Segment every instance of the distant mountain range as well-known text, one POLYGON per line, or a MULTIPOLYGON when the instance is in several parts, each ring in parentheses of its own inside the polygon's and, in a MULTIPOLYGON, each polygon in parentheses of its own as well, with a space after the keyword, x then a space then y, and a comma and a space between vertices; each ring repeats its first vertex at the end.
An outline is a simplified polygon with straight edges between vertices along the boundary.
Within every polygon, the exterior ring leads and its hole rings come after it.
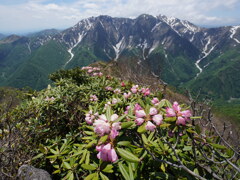
POLYGON ((201 28, 187 21, 175 18, 171 18, 161 15, 154 17, 150 15, 144 14, 135 19, 123 18, 113 18, 109 16, 104 16, 92 17, 82 20, 74 26, 61 32, 53 29, 40 32, 26 36, 22 36, 12 35, 5 38, 0 41, 0 85, 19 87, 29 86, 36 89, 43 89, 49 82, 47 79, 48 74, 59 69, 66 69, 78 66, 85 66, 97 61, 123 61, 128 66, 134 67, 139 66, 139 70, 134 73, 143 73, 144 69, 150 70, 154 76, 158 76, 164 81, 174 86, 178 86, 187 87, 195 91, 201 88, 203 93, 218 98, 228 99, 233 98, 240 98, 240 26, 230 26, 215 28, 201 28))

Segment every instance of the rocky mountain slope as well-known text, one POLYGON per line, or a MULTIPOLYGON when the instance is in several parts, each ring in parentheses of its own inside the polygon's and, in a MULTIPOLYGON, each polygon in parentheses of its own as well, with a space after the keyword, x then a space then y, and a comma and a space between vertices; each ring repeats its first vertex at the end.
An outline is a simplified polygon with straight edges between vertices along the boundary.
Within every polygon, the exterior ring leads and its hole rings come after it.
POLYGON ((134 73, 144 73, 144 69, 150 72, 155 76, 172 85, 188 87, 195 90, 202 88, 203 93, 226 99, 240 97, 240 74, 238 71, 240 64, 240 26, 233 26, 214 28, 201 28, 187 21, 161 15, 156 17, 144 14, 135 19, 123 18, 113 18, 109 16, 105 16, 91 17, 80 21, 74 26, 61 32, 57 31, 48 31, 42 32, 26 37, 15 36, 10 36, 0 41, 0 85, 20 87, 29 86, 38 89, 46 87, 48 74, 58 69, 65 69, 80 66, 84 66, 100 60, 108 62, 112 60, 117 61, 125 61, 126 65, 133 68, 142 67, 134 73))

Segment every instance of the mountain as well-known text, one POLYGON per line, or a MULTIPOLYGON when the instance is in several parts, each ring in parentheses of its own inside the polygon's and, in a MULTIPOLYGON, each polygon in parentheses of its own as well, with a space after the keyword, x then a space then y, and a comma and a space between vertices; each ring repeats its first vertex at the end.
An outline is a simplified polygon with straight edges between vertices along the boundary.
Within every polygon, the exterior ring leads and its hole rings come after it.
POLYGON ((134 19, 126 18, 113 18, 109 16, 105 16, 91 17, 80 21, 74 26, 62 31, 49 30, 24 37, 20 36, 7 37, 0 41, 0 85, 20 87, 28 86, 38 89, 44 88, 50 82, 46 79, 48 74, 59 69, 72 68, 78 66, 85 66, 100 60, 108 62, 113 60, 116 61, 124 61, 125 64, 135 69, 135 73, 143 73, 150 70, 153 75, 174 86, 178 86, 187 87, 196 91, 202 88, 202 92, 207 95, 212 95, 217 98, 227 99, 240 97, 240 75, 238 71, 240 62, 240 26, 231 26, 215 28, 201 28, 187 21, 161 15, 155 17, 147 14, 144 14, 134 19))
POLYGON ((0 40, 4 38, 5 36, 5 35, 0 33, 0 40))

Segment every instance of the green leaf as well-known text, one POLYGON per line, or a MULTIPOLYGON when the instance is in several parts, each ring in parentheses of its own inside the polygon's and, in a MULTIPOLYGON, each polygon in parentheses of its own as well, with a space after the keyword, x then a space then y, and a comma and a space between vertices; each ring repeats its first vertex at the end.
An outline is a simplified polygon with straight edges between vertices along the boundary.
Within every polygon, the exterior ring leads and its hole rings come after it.
POLYGON ((191 151, 192 150, 192 146, 184 146, 183 151, 191 151))
POLYGON ((113 169, 113 165, 111 164, 107 165, 102 171, 108 173, 112 173, 113 172, 112 167, 113 169))
POLYGON ((172 124, 166 123, 162 124, 161 123, 160 128, 165 128, 170 126, 172 124))
POLYGON ((187 129, 187 132, 195 134, 197 134, 196 131, 195 131, 191 129, 187 129))
POLYGON ((122 164, 121 162, 118 163, 119 169, 121 173, 125 179, 125 180, 129 180, 130 178, 126 170, 122 164))
POLYGON ((214 148, 221 149, 226 149, 226 147, 222 145, 218 144, 210 143, 214 148))
POLYGON ((136 156, 130 152, 126 150, 121 148, 117 148, 117 150, 120 156, 124 159, 130 162, 140 162, 140 159, 136 156))
POLYGON ((113 122, 119 122, 123 120, 127 115, 128 114, 125 114, 121 116, 116 120, 113 122))
POLYGON ((132 168, 131 163, 128 163, 129 171, 129 175, 131 180, 134 180, 134 177, 132 168))
POLYGON ((135 122, 130 121, 129 122, 125 122, 121 123, 121 127, 122 129, 131 127, 134 123, 135 122))
POLYGON ((146 123, 144 123, 144 124, 138 127, 137 132, 141 133, 141 134, 147 131, 145 127, 146 127, 146 123))
POLYGON ((106 142, 107 138, 108 140, 108 135, 106 135, 102 136, 99 140, 99 144, 104 144, 102 143, 106 142))
POLYGON ((83 180, 92 180, 96 175, 97 177, 97 175, 96 171, 95 173, 90 174, 83 180))
POLYGON ((51 174, 57 174, 61 172, 60 169, 58 169, 56 170, 51 174))
POLYGON ((102 180, 109 180, 109 178, 102 173, 100 171, 100 176, 102 180))
POLYGON ((40 158, 45 154, 41 153, 32 158, 32 160, 34 160, 40 158))
POLYGON ((107 106, 106 113, 106 117, 109 122, 111 121, 111 107, 109 106, 107 106))
POLYGON ((89 164, 90 160, 90 153, 91 152, 87 151, 85 162, 85 164, 89 164))
POLYGON ((82 164, 81 167, 87 170, 93 170, 97 169, 97 168, 89 164, 82 164))
POLYGON ((131 142, 129 141, 121 141, 116 144, 123 146, 127 146, 131 145, 131 142))
POLYGON ((59 154, 58 152, 52 149, 50 149, 51 152, 56 155, 59 154))
POLYGON ((148 140, 144 134, 140 135, 142 136, 142 141, 143 139, 144 144, 148 144, 148 140))
POLYGON ((65 161, 64 160, 63 165, 66 169, 71 169, 71 167, 69 163, 65 161))
POLYGON ((165 119, 164 117, 164 121, 168 122, 172 122, 176 121, 176 117, 166 117, 165 119))
POLYGON ((97 140, 93 140, 87 144, 86 147, 86 148, 90 148, 95 144, 97 143, 97 140))
POLYGON ((172 105, 169 101, 165 99, 165 105, 168 107, 172 107, 172 105))

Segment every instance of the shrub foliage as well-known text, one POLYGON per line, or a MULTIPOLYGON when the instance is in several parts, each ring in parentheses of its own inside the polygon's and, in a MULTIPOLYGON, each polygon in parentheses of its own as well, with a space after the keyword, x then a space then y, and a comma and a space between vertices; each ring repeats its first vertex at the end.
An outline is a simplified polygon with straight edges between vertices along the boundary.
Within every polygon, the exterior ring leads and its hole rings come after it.
POLYGON ((24 101, 21 105, 11 111, 5 112, 1 111, 0 128, 0 169, 2 177, 10 178, 14 177, 19 166, 24 163, 29 163, 46 170, 56 179, 140 179, 230 179, 239 178, 239 153, 230 146, 225 146, 220 136, 200 127, 195 121, 201 117, 193 117, 187 105, 180 105, 176 102, 172 103, 162 97, 161 93, 151 93, 148 88, 139 86, 126 81, 122 82, 115 78, 103 75, 98 68, 85 67, 65 71, 61 70, 51 75, 50 79, 54 81, 55 85, 39 92, 32 93, 29 100, 24 101))

